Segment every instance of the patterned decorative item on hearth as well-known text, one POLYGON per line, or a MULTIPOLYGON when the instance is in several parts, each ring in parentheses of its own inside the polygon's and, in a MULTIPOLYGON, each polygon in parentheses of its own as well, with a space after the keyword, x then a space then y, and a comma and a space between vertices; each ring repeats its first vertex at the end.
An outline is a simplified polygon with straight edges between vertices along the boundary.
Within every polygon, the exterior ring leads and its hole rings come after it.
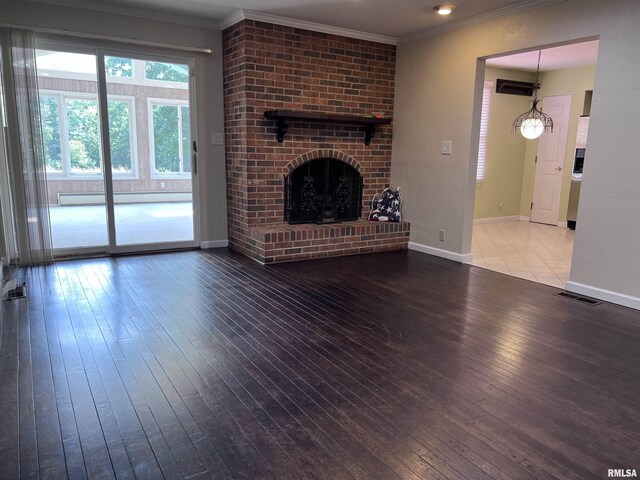
POLYGON ((368 217, 368 221, 391 222, 401 222, 401 212, 402 198, 400 194, 400 188, 394 189, 387 187, 381 193, 377 193, 373 198, 371 204, 371 211, 368 217))

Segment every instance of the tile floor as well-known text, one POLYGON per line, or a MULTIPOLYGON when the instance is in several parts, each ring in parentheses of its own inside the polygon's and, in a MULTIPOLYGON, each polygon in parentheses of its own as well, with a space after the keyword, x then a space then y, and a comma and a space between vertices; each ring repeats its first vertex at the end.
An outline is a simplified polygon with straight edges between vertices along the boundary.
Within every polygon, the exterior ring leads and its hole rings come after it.
POLYGON ((476 266, 564 289, 565 282, 568 280, 575 232, 567 228, 520 221, 475 224, 473 230, 472 248, 473 260, 469 263, 476 266))

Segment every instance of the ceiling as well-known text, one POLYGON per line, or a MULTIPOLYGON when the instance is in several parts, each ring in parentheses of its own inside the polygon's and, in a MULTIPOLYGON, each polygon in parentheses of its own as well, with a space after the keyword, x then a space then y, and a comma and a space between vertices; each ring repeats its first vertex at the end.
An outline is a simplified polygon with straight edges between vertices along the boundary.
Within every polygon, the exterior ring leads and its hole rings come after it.
MULTIPOLYGON (((547 71, 591 65, 595 65, 597 61, 598 45, 598 40, 584 42, 543 49, 540 60, 540 71, 547 71)), ((538 59, 538 50, 528 52, 488 59, 486 65, 493 67, 535 72, 538 59)))
POLYGON ((443 28, 450 29, 519 11, 523 11, 558 2, 563 0, 454 0, 450 2, 434 0, 223 0, 37 0, 41 2, 143 17, 217 28, 241 9, 258 13, 346 29, 375 35, 388 37, 393 40, 439 32, 443 28), (453 14, 447 17, 436 14, 432 8, 439 3, 451 3, 457 6, 453 14))
MULTIPOLYGON (((524 11, 563 1, 559 0, 456 0, 450 1, 428 0, 284 0, 38 0, 39 2, 135 16, 213 28, 223 28, 245 18, 250 18, 333 32, 390 43, 438 34, 513 13, 524 11), (433 7, 439 3, 451 3, 457 7, 452 15, 444 17, 435 13, 433 7)), ((594 40, 543 49, 539 70, 547 71, 597 64, 598 41, 594 40)), ((487 66, 535 72, 538 58, 538 50, 487 59, 487 66)))

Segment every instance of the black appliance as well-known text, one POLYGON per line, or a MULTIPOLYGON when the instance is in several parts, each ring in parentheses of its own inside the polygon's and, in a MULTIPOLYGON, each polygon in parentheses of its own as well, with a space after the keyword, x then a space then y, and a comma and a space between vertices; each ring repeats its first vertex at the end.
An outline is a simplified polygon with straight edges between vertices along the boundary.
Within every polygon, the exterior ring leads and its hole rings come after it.
POLYGON ((574 160, 573 173, 583 173, 583 169, 585 153, 586 148, 576 148, 576 150, 574 160))

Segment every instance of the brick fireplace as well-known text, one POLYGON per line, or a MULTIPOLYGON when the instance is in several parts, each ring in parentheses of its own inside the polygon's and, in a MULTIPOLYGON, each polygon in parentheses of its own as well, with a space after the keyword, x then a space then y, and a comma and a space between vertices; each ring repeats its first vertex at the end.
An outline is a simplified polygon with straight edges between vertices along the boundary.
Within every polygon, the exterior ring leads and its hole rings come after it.
POLYGON ((364 117, 378 111, 385 117, 392 117, 395 68, 395 46, 248 20, 244 20, 223 31, 227 194, 229 243, 232 248, 263 263, 269 263, 408 248, 409 223, 367 222, 370 198, 390 183, 392 125, 378 125, 369 145, 365 144, 367 127, 349 121, 327 122, 311 119, 293 119, 288 122, 283 141, 278 142, 278 122, 264 117, 265 111, 282 110, 364 117), (321 159, 334 159, 346 164, 361 175, 362 218, 339 223, 319 224, 290 224, 285 221, 285 200, 288 176, 299 167, 321 159))

